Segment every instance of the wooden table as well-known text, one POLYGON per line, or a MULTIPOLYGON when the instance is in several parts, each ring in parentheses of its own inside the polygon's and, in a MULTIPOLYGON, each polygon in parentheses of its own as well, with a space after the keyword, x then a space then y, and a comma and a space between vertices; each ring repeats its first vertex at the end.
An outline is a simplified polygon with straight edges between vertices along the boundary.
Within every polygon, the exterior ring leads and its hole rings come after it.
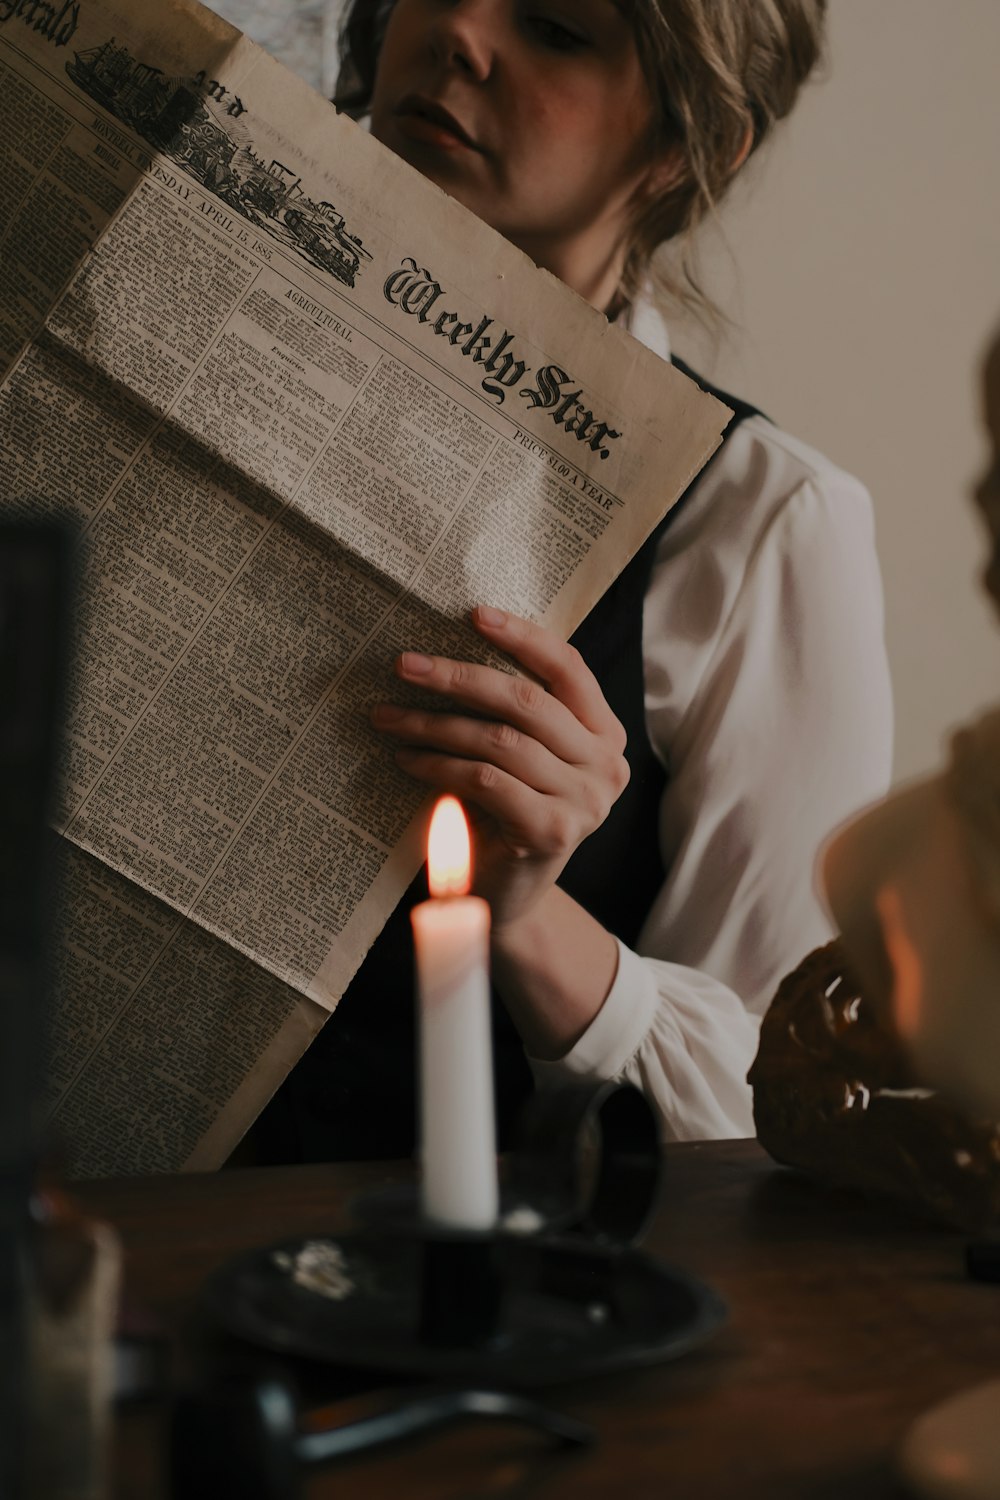
MULTIPOLYGON (((777 1168, 753 1141, 668 1146, 662 1207, 643 1247, 711 1283, 730 1305, 730 1321, 708 1346, 671 1364, 540 1391, 548 1403, 596 1425, 599 1446, 580 1456, 554 1456, 541 1439, 516 1427, 478 1424, 321 1471, 308 1481, 309 1500, 344 1495, 437 1500, 489 1496, 579 1500, 599 1496, 724 1500, 851 1500, 895 1496, 891 1453, 909 1423, 928 1406, 965 1387, 1000 1374, 1000 1287, 971 1282, 964 1273, 962 1236, 916 1223, 777 1168)), ((229 1171, 214 1175, 96 1182, 80 1186, 84 1206, 118 1226, 125 1246, 127 1286, 172 1327, 192 1333, 194 1296, 207 1272, 241 1249, 293 1236, 346 1228, 346 1203, 359 1191, 402 1174, 380 1167, 342 1166, 229 1171)), ((118 1422, 115 1500, 160 1500, 158 1412, 147 1407, 123 1412, 118 1422)), ((358 1416, 365 1402, 352 1399, 345 1411, 358 1416)))

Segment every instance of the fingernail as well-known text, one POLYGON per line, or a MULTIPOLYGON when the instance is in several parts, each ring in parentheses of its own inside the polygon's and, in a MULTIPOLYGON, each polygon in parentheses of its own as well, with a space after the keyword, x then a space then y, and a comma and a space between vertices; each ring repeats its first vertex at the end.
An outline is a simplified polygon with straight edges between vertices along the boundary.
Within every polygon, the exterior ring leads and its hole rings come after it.
POLYGON ((381 704, 373 707, 370 716, 373 724, 387 726, 399 723, 404 717, 406 710, 395 705, 387 704, 381 704))
POLYGON ((422 653, 406 652, 400 656, 400 670, 407 676, 420 676, 427 675, 432 670, 433 664, 432 659, 422 653))
POLYGON ((476 612, 478 621, 487 627, 498 628, 506 623, 507 617, 505 612, 490 606, 479 605, 476 612))

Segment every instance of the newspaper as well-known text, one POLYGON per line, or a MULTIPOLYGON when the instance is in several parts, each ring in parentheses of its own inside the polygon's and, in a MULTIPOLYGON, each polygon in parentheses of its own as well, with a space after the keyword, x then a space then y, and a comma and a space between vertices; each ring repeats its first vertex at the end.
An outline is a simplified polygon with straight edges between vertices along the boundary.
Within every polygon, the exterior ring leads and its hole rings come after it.
POLYGON ((68 717, 59 821, 65 894, 50 1082, 50 1111, 81 1175, 215 1167, 222 1162, 329 1015, 419 864, 422 793, 367 726, 370 704, 400 695, 390 662, 404 647, 485 659, 467 613, 479 601, 524 614, 568 636, 717 445, 729 413, 391 154, 218 16, 186 0, 0 0, 0 501, 8 507, 73 517, 86 539, 76 684, 68 717))

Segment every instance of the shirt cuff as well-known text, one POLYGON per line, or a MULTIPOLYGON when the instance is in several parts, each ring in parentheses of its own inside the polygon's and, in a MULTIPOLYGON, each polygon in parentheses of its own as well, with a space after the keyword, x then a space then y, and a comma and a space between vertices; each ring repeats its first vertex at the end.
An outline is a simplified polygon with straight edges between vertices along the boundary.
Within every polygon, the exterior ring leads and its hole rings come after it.
POLYGON ((618 948, 618 966, 614 982, 603 1004, 591 1024, 566 1055, 555 1061, 528 1058, 537 1083, 540 1087, 564 1085, 569 1077, 609 1079, 619 1075, 641 1046, 652 1027, 659 1003, 659 994, 649 966, 632 950, 616 939, 618 948))

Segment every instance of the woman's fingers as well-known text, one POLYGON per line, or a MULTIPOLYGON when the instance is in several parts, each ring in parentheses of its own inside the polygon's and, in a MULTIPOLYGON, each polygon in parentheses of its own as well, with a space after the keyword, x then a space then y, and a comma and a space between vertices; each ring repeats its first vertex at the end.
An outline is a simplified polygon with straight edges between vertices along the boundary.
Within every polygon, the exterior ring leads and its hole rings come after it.
POLYGON ((405 651, 396 661, 396 673, 402 680, 427 692, 447 698, 449 703, 491 720, 509 724, 546 747, 559 759, 569 764, 585 763, 590 751, 591 732, 571 710, 537 681, 481 664, 405 651))
POLYGON ((608 706, 597 683, 576 650, 532 622, 485 607, 475 610, 474 621, 480 634, 531 676, 521 676, 482 664, 406 651, 394 663, 398 678, 421 691, 421 702, 404 705, 382 704, 372 710, 372 726, 397 742, 396 759, 403 769, 426 785, 454 793, 483 816, 477 841, 485 891, 499 911, 522 913, 548 889, 573 851, 603 820, 628 781, 624 730, 608 706))
POLYGON ((371 711, 372 726, 397 741, 396 760, 410 775, 470 801, 505 827, 517 828, 515 842, 529 839, 529 819, 541 820, 543 850, 549 856, 572 829, 578 839, 600 824, 628 781, 628 763, 593 735, 589 762, 574 765, 560 759, 536 739, 508 723, 381 704, 371 711))
POLYGON ((533 675, 527 678, 480 664, 406 651, 396 660, 397 675, 406 682, 443 696, 481 716, 510 724, 544 744, 556 757, 570 764, 585 764, 591 759, 595 737, 612 756, 624 752, 625 732, 610 709, 597 682, 576 649, 533 622, 487 607, 478 607, 472 618, 481 634, 533 675))
POLYGON ((545 684, 550 694, 560 702, 593 733, 604 734, 621 727, 609 708, 597 681, 577 650, 547 629, 515 615, 487 606, 478 606, 472 613, 473 623, 478 632, 545 684))
MULTIPOLYGON (((590 830, 596 810, 591 795, 569 798, 541 793, 493 763, 457 758, 435 751, 404 746, 396 751, 396 759, 404 770, 426 784, 451 793, 492 819, 508 852, 520 858, 564 861, 590 830)), ((595 821, 602 821, 609 807, 603 806, 595 821)))
POLYGON ((378 705, 371 712, 373 727, 390 735, 404 748, 426 750, 469 761, 478 761, 493 765, 539 792, 549 794, 566 793, 567 779, 576 776, 575 768, 557 757, 541 742, 508 722, 469 717, 441 711, 426 711, 394 705, 378 705))

